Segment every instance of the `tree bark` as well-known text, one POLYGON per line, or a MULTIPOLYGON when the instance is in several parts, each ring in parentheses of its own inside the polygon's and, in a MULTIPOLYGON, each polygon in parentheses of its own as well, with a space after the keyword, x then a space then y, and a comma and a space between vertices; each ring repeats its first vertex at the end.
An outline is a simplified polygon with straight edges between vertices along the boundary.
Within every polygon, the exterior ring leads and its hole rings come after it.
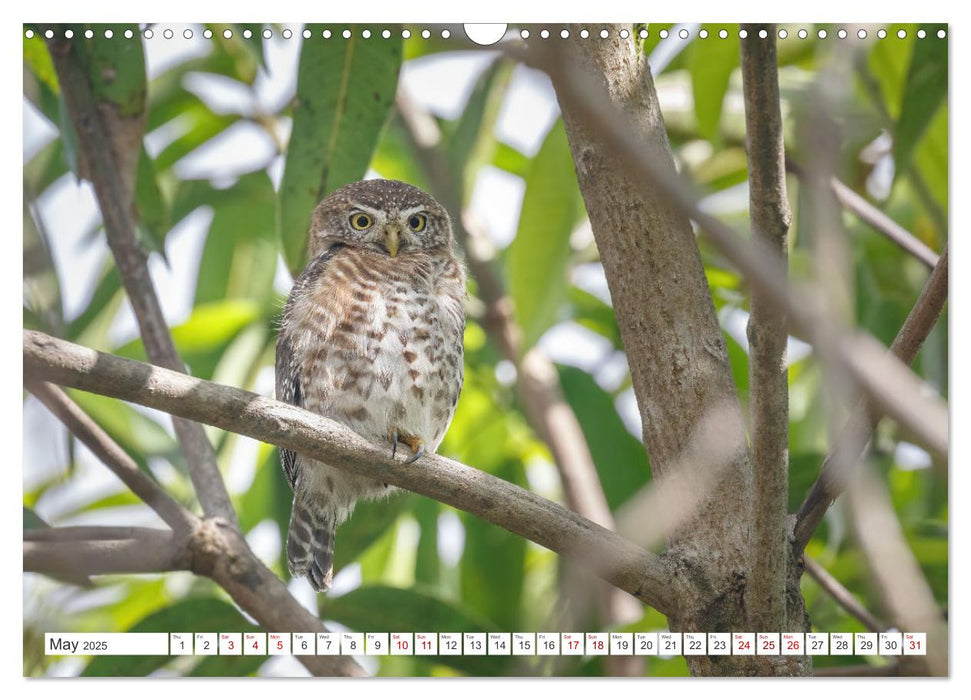
MULTIPOLYGON (((710 406, 727 404, 740 415, 737 393, 700 255, 689 219, 660 192, 631 179, 629 172, 599 131, 560 89, 563 71, 553 75, 580 185, 601 257, 629 364, 643 426, 643 437, 655 479, 663 481, 684 456, 685 442, 710 406)), ((686 631, 727 631, 751 628, 744 598, 750 571, 754 486, 750 456, 744 447, 733 454, 710 495, 694 516, 670 538, 668 558, 699 585, 682 596, 677 613, 669 617, 671 629, 686 631)), ((556 58, 566 69, 583 72, 600 88, 602 97, 622 113, 631 133, 637 134, 649 160, 674 174, 674 165, 647 60, 633 39, 618 39, 618 27, 611 27, 610 39, 577 42, 556 58)), ((795 657, 712 657, 687 657, 690 671, 697 675, 801 675, 809 672, 809 662, 795 657)), ((793 618, 805 622, 801 598, 796 597, 793 618)), ((745 445, 744 431, 726 442, 745 445)), ((593 38, 599 34, 599 27, 588 27, 593 38)), ((744 426, 740 419, 729 424, 744 426)))

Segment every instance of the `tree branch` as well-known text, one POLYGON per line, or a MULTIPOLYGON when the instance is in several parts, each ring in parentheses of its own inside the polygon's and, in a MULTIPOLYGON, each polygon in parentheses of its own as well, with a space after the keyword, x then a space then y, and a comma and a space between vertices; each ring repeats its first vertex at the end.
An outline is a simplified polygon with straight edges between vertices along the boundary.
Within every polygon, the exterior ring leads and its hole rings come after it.
MULTIPOLYGON (((148 270, 146 258, 135 239, 135 222, 132 215, 135 169, 128 161, 137 163, 141 146, 141 129, 136 130, 135 138, 119 139, 104 121, 110 118, 120 120, 116 104, 97 101, 92 91, 88 76, 79 63, 75 41, 85 41, 79 36, 77 40, 58 38, 49 40, 48 44, 66 105, 77 134, 79 150, 88 177, 92 182, 101 212, 107 239, 140 329, 146 352, 152 363, 177 371, 184 371, 184 365, 177 352, 163 314, 148 270)), ((174 419, 173 424, 187 461, 191 478, 199 501, 207 515, 218 516, 235 523, 236 516, 217 465, 214 452, 201 426, 174 419)))
POLYGON ((170 531, 145 528, 131 528, 133 537, 115 538, 111 527, 96 539, 77 538, 78 532, 61 532, 62 527, 36 531, 28 531, 32 537, 23 542, 23 569, 58 577, 118 573, 148 573, 190 569, 190 561, 184 541, 170 531))
POLYGON ((340 424, 304 410, 247 392, 191 377, 184 374, 98 352, 33 331, 24 331, 24 376, 123 399, 278 445, 339 468, 416 492, 471 513, 582 563, 606 580, 665 613, 673 612, 686 585, 664 559, 638 548, 625 539, 557 505, 495 477, 437 455, 429 455, 419 460, 420 468, 404 468, 381 447, 374 446, 340 424))
MULTIPOLYGON (((749 343, 751 441, 755 484, 755 514, 752 544, 752 569, 746 596, 753 629, 786 629, 785 593, 788 569, 788 382, 786 352, 788 337, 788 320, 784 309, 757 287, 752 290, 747 332, 749 343)), ((742 25, 749 32, 741 43, 741 60, 748 148, 750 208, 753 236, 763 241, 765 251, 771 251, 784 275, 787 264, 787 235, 791 217, 786 188, 785 155, 779 93, 774 25, 742 25), (767 29, 767 39, 759 38, 759 29, 767 29)))
MULTIPOLYGON (((880 419, 866 402, 860 402, 837 439, 832 451, 823 463, 820 474, 798 511, 794 534, 794 549, 797 554, 803 551, 834 500, 843 492, 857 462, 864 448, 880 419), (848 468, 836 468, 845 464, 848 468)), ((948 282, 948 249, 945 248, 904 323, 891 345, 890 351, 906 365, 913 363, 918 351, 939 318, 947 298, 948 282)))
POLYGON ((884 632, 889 628, 880 622, 858 601, 856 597, 823 567, 811 557, 804 555, 803 560, 805 570, 820 586, 828 594, 848 613, 859 620, 872 632, 884 632))
MULTIPOLYGON (((839 330, 820 310, 818 290, 814 287, 794 291, 790 289, 778 264, 757 240, 746 241, 729 227, 699 208, 697 198, 671 170, 664 156, 645 143, 639 131, 633 131, 587 68, 576 65, 576 57, 554 44, 533 44, 525 51, 513 45, 505 48, 506 53, 549 74, 553 78, 559 100, 580 115, 596 130, 606 148, 629 176, 665 199, 666 204, 691 217, 735 267, 741 271, 753 287, 760 286, 786 309, 794 332, 818 348, 824 346, 834 348, 839 367, 845 368, 878 409, 909 429, 917 440, 939 455, 946 456, 948 441, 947 409, 940 397, 929 395, 924 384, 868 334, 860 331, 847 332, 839 330)), ((581 171, 584 160, 596 157, 592 149, 574 155, 581 171)), ((620 247, 619 253, 632 246, 637 249, 637 236, 620 247)), ((666 285, 678 290, 686 286, 681 280, 666 285)), ((687 301, 674 305, 680 310, 687 301)))
POLYGON ((150 507, 176 532, 185 533, 195 525, 197 519, 163 490, 155 481, 145 474, 124 450, 96 423, 58 387, 49 383, 39 382, 29 384, 28 389, 37 398, 63 422, 70 432, 84 444, 110 469, 121 479, 130 490, 150 507))

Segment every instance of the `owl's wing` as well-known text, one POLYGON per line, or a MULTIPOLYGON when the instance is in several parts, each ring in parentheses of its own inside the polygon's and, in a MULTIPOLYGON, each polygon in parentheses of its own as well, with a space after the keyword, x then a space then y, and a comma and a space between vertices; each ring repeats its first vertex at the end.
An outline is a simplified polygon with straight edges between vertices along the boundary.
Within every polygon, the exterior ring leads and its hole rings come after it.
MULTIPOLYGON (((328 263, 339 249, 344 248, 343 244, 335 244, 311 261, 295 281, 283 311, 283 318, 276 348, 275 372, 276 376, 276 394, 277 400, 302 408, 301 367, 295 352, 294 334, 301 331, 291 323, 291 312, 296 303, 312 284, 325 274, 328 263)), ((295 488, 299 474, 297 454, 281 447, 280 452, 282 466, 291 488, 295 488)))

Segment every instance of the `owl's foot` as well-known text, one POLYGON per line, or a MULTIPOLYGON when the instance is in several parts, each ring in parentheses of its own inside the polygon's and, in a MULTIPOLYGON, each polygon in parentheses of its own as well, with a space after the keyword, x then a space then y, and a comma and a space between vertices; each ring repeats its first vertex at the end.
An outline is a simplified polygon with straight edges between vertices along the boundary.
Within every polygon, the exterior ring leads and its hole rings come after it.
POLYGON ((425 451, 424 441, 420 438, 410 435, 400 434, 395 430, 391 436, 392 440, 392 459, 396 456, 397 446, 399 442, 406 444, 411 448, 412 454, 409 458, 404 461, 406 465, 414 462, 424 455, 425 451))

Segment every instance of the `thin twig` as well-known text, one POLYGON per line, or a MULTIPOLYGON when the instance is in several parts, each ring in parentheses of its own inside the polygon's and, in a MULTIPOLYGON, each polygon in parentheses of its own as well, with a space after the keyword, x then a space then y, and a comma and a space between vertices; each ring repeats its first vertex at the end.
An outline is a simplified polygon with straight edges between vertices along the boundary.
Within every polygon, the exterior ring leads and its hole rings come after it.
MULTIPOLYGON (((89 78, 79 62, 74 40, 56 38, 48 43, 62 93, 77 134, 79 149, 98 201, 108 242, 139 326, 146 352, 152 362, 176 371, 185 371, 185 367, 177 352, 158 300, 148 269, 146 258, 136 241, 131 203, 134 190, 135 169, 121 167, 121 159, 104 118, 113 105, 98 103, 92 92, 89 78)), ((218 468, 214 451, 201 426, 174 419, 174 428, 184 452, 198 499, 207 515, 221 517, 236 524, 236 515, 218 468)), ((141 142, 140 137, 125 145, 128 150, 133 149, 136 163, 141 142)), ((125 152, 129 160, 133 154, 125 152)))
MULTIPOLYGON (((747 605, 754 629, 786 629, 786 587, 788 560, 787 522, 788 472, 788 380, 786 362, 788 324, 786 312, 758 287, 751 292, 751 311, 748 323, 752 459, 755 478, 755 530, 752 545, 753 566, 747 589, 747 605)), ((748 148, 750 208, 753 235, 763 241, 765 249, 772 252, 784 274, 787 264, 787 237, 791 216, 786 188, 785 154, 779 92, 774 25, 742 25, 749 32, 740 45, 748 148), (759 38, 760 29, 767 29, 767 39, 759 38)))
POLYGON ((375 446, 340 424, 313 413, 245 391, 212 383, 173 371, 98 352, 34 331, 24 331, 24 373, 28 378, 52 382, 129 401, 271 443, 341 469, 422 494, 471 513, 584 564, 597 575, 666 614, 675 609, 679 593, 687 586, 665 560, 560 506, 488 474, 434 454, 421 458, 416 469, 402 469, 384 447, 375 446))
POLYGON ((803 560, 805 570, 820 586, 828 594, 848 613, 859 620, 872 632, 884 632, 889 628, 877 620, 858 600, 855 596, 823 567, 811 557, 804 555, 803 560))
MULTIPOLYGON (((823 464, 819 476, 807 495, 798 512, 794 535, 794 549, 797 554, 803 551, 834 500, 842 493, 851 474, 851 470, 837 470, 836 464, 855 465, 862 451, 860 441, 864 443, 869 440, 879 420, 865 402, 860 402, 837 439, 832 451, 823 464), (847 455, 846 460, 835 460, 834 455, 843 453, 847 455)), ((919 296, 893 341, 890 351, 905 364, 911 364, 939 317, 947 298, 948 284, 948 249, 945 247, 932 273, 924 284, 919 296)))
POLYGON ((186 532, 192 528, 197 519, 163 490, 161 486, 142 471, 130 456, 61 389, 54 385, 42 382, 32 384, 28 387, 32 394, 63 422, 70 432, 84 444, 110 469, 121 479, 130 490, 150 507, 176 532, 186 532))

